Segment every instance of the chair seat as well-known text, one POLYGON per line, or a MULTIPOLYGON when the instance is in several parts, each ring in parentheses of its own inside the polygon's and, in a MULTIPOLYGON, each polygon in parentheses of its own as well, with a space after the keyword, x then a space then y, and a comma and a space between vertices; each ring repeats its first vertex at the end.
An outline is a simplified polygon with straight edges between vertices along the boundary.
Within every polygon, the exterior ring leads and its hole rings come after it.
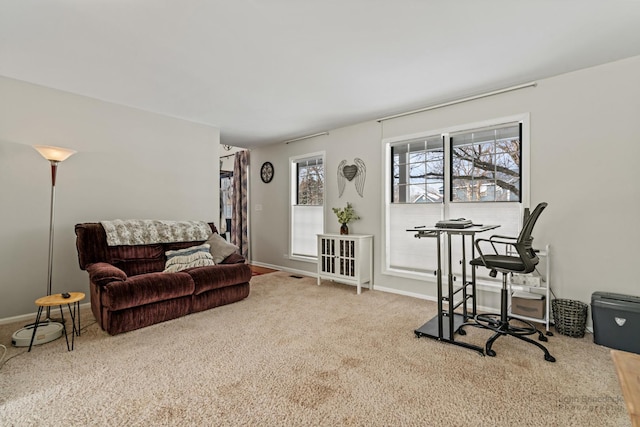
POLYGON ((484 260, 480 257, 474 259, 470 261, 470 264, 476 266, 483 266, 489 269, 501 271, 516 272, 524 272, 526 268, 520 257, 509 256, 505 255, 485 255, 484 260))

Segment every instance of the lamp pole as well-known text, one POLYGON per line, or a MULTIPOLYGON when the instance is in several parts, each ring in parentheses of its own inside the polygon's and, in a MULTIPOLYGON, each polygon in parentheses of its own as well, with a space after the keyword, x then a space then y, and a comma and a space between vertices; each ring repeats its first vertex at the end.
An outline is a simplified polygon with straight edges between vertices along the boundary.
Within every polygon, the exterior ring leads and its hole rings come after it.
MULTIPOLYGON (((53 259, 54 229, 55 196, 55 191, 57 168, 60 161, 50 160, 51 166, 51 186, 50 209, 49 234, 48 270, 48 276, 47 281, 48 285, 47 292, 47 296, 52 295, 52 281, 53 259)), ((46 320, 50 320, 50 307, 47 306, 46 320)))
MULTIPOLYGON (((47 280, 47 296, 52 295, 53 252, 54 246, 54 223, 55 201, 55 190, 58 164, 77 152, 70 149, 52 146, 34 145, 34 147, 44 158, 50 162, 51 168, 51 188, 50 209, 48 263, 47 280)), ((32 344, 43 344, 54 340, 62 336, 64 326, 58 322, 50 320, 50 306, 47 306, 46 315, 46 320, 39 322, 40 311, 34 324, 28 325, 15 332, 12 336, 12 342, 14 346, 23 347, 29 346, 29 351, 32 344), (38 337, 34 343, 37 331, 38 337)))

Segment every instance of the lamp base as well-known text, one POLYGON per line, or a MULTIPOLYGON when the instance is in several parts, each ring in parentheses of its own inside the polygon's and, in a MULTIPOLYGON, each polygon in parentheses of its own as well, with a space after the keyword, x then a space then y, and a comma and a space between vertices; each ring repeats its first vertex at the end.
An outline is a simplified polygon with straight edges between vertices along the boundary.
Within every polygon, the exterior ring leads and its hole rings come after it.
MULTIPOLYGON (((63 333, 63 326, 61 323, 49 321, 38 323, 37 327, 36 334, 33 340, 33 345, 38 345, 50 342, 61 337, 63 333)), ((30 345, 34 330, 37 326, 33 324, 24 327, 17 331, 12 336, 12 345, 16 347, 27 347, 30 345)))

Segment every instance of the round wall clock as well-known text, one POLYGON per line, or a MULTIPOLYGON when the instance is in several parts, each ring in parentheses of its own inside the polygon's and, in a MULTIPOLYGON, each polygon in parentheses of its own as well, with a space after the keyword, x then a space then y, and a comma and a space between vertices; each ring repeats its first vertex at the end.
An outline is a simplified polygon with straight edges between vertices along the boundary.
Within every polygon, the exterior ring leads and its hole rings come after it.
POLYGON ((272 163, 270 162, 266 162, 262 164, 261 171, 261 178, 264 183, 270 183, 273 178, 274 173, 274 169, 272 163))

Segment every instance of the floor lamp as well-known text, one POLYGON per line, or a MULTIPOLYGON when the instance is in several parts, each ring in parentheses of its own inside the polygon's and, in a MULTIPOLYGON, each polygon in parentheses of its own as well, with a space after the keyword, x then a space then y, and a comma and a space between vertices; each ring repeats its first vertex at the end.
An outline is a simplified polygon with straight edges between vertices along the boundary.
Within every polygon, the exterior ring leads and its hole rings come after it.
MULTIPOLYGON (((39 145, 34 145, 34 147, 51 165, 51 189, 50 210, 49 233, 49 246, 47 292, 47 296, 52 295, 53 250, 54 236, 54 220, 55 192, 57 169, 59 163, 77 152, 73 150, 59 147, 39 145)), ((47 306, 46 319, 37 325, 36 324, 28 325, 13 334, 12 341, 13 345, 18 346, 29 346, 34 327, 38 329, 33 344, 41 344, 52 341, 60 337, 63 333, 63 329, 61 324, 50 319, 50 307, 47 306)))

